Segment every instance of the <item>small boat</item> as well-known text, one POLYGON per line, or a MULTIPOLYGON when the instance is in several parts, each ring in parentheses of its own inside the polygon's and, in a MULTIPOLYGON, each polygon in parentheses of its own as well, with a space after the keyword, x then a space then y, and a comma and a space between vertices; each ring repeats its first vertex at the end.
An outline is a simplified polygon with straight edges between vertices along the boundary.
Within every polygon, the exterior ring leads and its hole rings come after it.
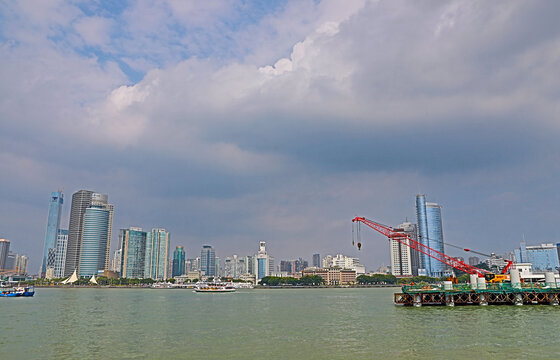
POLYGON ((22 297, 20 296, 28 297, 33 296, 35 291, 34 290, 34 286, 17 286, 15 287, 2 287, 0 293, 0 297, 22 297))
POLYGON ((236 288, 232 285, 229 283, 197 283, 194 289, 195 292, 204 293, 224 293, 235 292, 236 288))

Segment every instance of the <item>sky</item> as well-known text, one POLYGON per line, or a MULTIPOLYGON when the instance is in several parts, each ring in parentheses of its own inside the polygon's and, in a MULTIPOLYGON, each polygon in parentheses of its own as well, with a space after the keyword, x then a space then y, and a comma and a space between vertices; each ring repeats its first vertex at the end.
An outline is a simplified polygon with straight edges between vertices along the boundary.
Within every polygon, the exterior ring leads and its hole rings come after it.
MULTIPOLYGON (((254 254, 263 239, 276 261, 340 253, 359 257, 370 271, 390 262, 388 241, 373 231, 362 230, 362 251, 352 246, 351 219, 358 214, 391 226, 415 218, 415 195, 426 194, 428 200, 442 205, 444 241, 484 252, 504 253, 518 247, 523 238, 529 244, 560 242, 556 228, 560 206, 558 182, 560 175, 560 26, 557 21, 560 3, 547 1, 234 1, 161 0, 113 1, 0 0, 0 238, 10 239, 12 251, 30 256, 30 273, 38 271, 44 244, 50 192, 63 189, 65 200, 62 227, 67 228, 72 193, 83 188, 107 194, 115 207, 112 246, 116 250, 120 227, 164 227, 171 232, 171 250, 183 244, 188 258, 199 256, 202 244, 213 245, 219 257, 254 254)), ((465 253, 449 250, 450 255, 468 257, 465 253)))

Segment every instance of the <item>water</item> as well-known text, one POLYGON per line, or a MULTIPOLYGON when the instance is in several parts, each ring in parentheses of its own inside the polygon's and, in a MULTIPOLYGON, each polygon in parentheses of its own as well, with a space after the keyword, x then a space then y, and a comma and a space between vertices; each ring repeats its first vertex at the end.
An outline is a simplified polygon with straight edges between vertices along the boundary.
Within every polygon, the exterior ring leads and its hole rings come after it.
POLYGON ((204 359, 475 359, 481 358, 502 359, 560 359, 560 307, 546 306, 490 306, 405 308, 393 306, 392 295, 395 289, 338 289, 248 290, 227 294, 198 294, 189 290, 169 289, 37 289, 34 298, 0 298, 0 359, 16 358, 31 359, 67 358, 82 359, 157 359, 161 358, 204 359))

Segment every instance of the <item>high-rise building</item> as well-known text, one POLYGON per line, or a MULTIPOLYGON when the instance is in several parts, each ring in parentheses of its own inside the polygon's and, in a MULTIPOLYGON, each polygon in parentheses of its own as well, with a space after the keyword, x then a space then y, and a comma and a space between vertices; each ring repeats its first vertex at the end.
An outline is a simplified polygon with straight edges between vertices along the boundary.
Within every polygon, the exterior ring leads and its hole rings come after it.
POLYGON ((45 277, 47 267, 52 268, 54 273, 56 251, 56 247, 58 231, 60 227, 60 223, 63 201, 63 195, 61 191, 53 192, 52 191, 49 203, 49 210, 48 214, 46 235, 45 239, 42 262, 40 272, 40 277, 45 277))
MULTIPOLYGON (((122 258, 122 241, 121 243, 121 247, 113 252, 113 254, 110 267, 112 271, 116 273, 121 274, 122 258)), ((144 251, 145 253, 145 248, 144 251)))
POLYGON ((237 257, 239 256, 235 254, 230 257, 226 257, 224 263, 224 277, 230 277, 234 279, 240 278, 242 275, 247 273, 246 258, 242 257, 237 257))
POLYGON ((145 278, 145 270, 147 234, 141 228, 131 227, 128 229, 121 229, 119 235, 121 246, 121 268, 119 271, 122 278, 145 278))
MULTIPOLYGON (((391 267, 391 273, 396 276, 418 276, 419 258, 419 252, 404 244, 396 240, 392 239, 390 241, 391 267)), ((397 226, 411 238, 416 241, 417 237, 416 230, 416 225, 409 222, 405 222, 397 226)), ((401 240, 408 242, 405 238, 401 240)))
MULTIPOLYGON (((440 204, 427 202, 425 195, 416 195, 416 208, 418 231, 418 241, 427 246, 441 253, 444 253, 443 231, 442 226, 441 208, 440 204)), ((419 269, 419 274, 435 277, 442 277, 445 273, 445 264, 422 253, 420 256, 421 269, 419 269)))
POLYGON ((20 275, 27 275, 28 271, 28 257, 25 255, 18 255, 16 259, 16 264, 15 269, 17 270, 17 274, 20 275))
POLYGON ((72 200, 70 214, 67 245, 65 266, 64 273, 64 277, 69 276, 76 270, 78 269, 80 257, 80 251, 84 220, 86 209, 91 206, 93 191, 86 190, 80 190, 72 195, 72 200))
POLYGON ((209 277, 216 276, 216 258, 214 249, 209 245, 203 245, 201 250, 200 263, 200 269, 203 274, 209 277))
POLYGON ((527 246, 525 242, 522 242, 519 249, 514 250, 516 261, 518 263, 531 263, 533 271, 555 271, 560 266, 559 262, 558 249, 556 245, 551 243, 534 246, 527 246))
POLYGON ((268 276, 275 271, 274 266, 274 258, 267 253, 266 249, 266 245, 265 241, 259 241, 259 249, 256 255, 256 271, 257 279, 262 279, 263 277, 268 276))
POLYGON ((1 271, 5 271, 7 270, 6 266, 9 252, 10 244, 10 240, 6 239, 0 239, 0 273, 1 271))
POLYGON ((156 280, 163 280, 167 279, 170 236, 169 232, 162 228, 155 228, 147 233, 145 259, 145 270, 144 277, 156 280))
POLYGON ((173 260, 172 277, 179 276, 186 274, 185 263, 186 254, 184 250, 183 246, 176 246, 176 248, 173 253, 173 260))
POLYGON ((313 267, 317 267, 317 268, 321 267, 321 261, 320 254, 316 253, 318 254, 313 254, 313 258, 312 263, 313 263, 313 267))
POLYGON ((63 229, 59 229, 57 234, 56 251, 55 259, 54 272, 53 276, 56 278, 62 278, 64 275, 64 269, 66 258, 66 253, 68 237, 68 230, 63 229))
POLYGON ((337 254, 335 257, 329 254, 323 258, 322 263, 322 268, 332 268, 334 267, 344 269, 349 269, 353 270, 358 274, 365 274, 365 266, 361 264, 359 258, 352 257, 341 254, 337 254))
POLYGON ((88 277, 104 271, 106 264, 106 250, 108 241, 109 221, 110 215, 108 210, 104 209, 103 204, 92 203, 92 205, 85 210, 84 221, 82 236, 78 272, 79 276, 88 277))

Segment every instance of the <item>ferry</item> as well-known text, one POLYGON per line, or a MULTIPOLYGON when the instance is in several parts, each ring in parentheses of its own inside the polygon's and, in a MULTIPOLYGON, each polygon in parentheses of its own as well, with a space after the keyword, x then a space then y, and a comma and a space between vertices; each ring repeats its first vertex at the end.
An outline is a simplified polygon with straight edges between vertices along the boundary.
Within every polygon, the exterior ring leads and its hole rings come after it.
POLYGON ((33 296, 35 292, 34 290, 34 286, 18 286, 14 287, 2 287, 0 293, 0 297, 19 297, 23 296, 25 297, 29 297, 33 296))
POLYGON ((194 289, 194 292, 205 293, 225 293, 234 292, 237 290, 236 289, 232 284, 228 283, 197 283, 194 289))

